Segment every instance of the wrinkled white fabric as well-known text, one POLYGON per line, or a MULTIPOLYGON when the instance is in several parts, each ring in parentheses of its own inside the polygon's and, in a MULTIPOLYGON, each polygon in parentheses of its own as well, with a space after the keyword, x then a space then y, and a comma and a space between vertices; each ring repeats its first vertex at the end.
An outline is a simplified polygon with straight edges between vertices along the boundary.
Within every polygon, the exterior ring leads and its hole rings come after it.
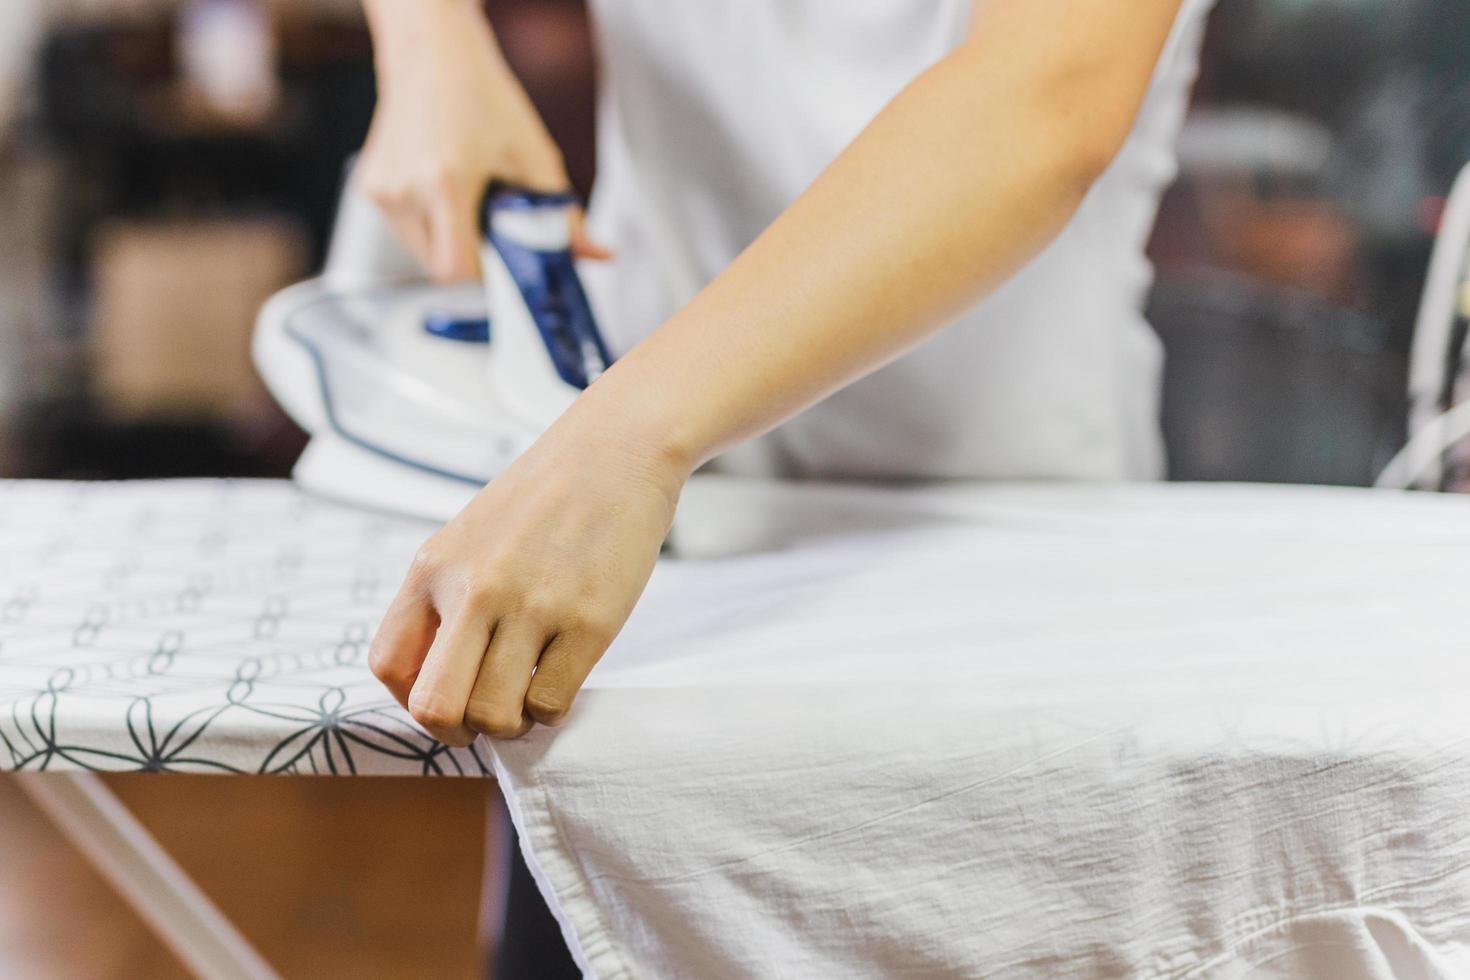
POLYGON ((536 866, 589 973, 601 977, 1054 977, 1058 976, 1404 978, 1470 977, 1470 610, 1463 578, 1470 547, 1470 501, 1369 491, 1228 486, 1025 486, 887 491, 695 481, 684 504, 680 558, 662 562, 626 630, 592 676, 567 725, 496 746, 501 778, 536 866))
MULTIPOLYGON (((598 175, 588 221, 593 234, 616 249, 614 262, 587 263, 582 273, 600 321, 620 352, 634 344, 691 298, 790 204, 904 86, 960 43, 968 28, 971 0, 744 0, 735 4, 681 0, 614 0, 592 4, 604 70, 598 129, 598 175)), ((999 289, 929 342, 722 460, 727 471, 750 474, 1018 479, 1045 478, 1154 478, 1163 471, 1158 422, 1160 345, 1140 312, 1153 271, 1143 252, 1161 194, 1176 172, 1175 142, 1186 108, 1209 0, 1186 0, 1126 146, 1055 241, 999 289)), ((916 174, 900 165, 892 175, 895 193, 916 174)))

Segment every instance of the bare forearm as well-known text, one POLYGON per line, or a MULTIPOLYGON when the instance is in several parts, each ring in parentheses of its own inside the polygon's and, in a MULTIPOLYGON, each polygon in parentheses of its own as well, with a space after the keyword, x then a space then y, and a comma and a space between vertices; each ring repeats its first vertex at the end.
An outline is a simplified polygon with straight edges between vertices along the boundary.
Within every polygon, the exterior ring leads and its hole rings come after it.
POLYGON ((981 6, 975 36, 904 90, 793 205, 699 295, 611 369, 584 400, 593 416, 613 415, 691 466, 777 423, 910 348, 1000 284, 1058 233, 1128 133, 1179 0, 1070 0, 1054 3, 1006 0, 981 6), (1061 41, 1036 34, 1043 29, 1067 36, 1061 41))
POLYGON ((492 29, 476 0, 361 0, 373 41, 375 70, 380 90, 393 87, 399 75, 452 56, 452 48, 472 44, 477 50, 491 52, 493 64, 510 75, 495 41, 492 29))

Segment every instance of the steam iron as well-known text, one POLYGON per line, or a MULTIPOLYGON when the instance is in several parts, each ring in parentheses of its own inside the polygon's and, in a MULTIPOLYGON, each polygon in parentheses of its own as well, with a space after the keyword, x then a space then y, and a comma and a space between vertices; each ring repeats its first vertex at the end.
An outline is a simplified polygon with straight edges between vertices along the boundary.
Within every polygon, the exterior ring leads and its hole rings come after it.
POLYGON ((261 310, 253 338, 254 363, 272 394, 311 438, 292 475, 307 490, 346 502, 443 522, 459 511, 478 490, 511 464, 611 362, 574 268, 569 239, 569 211, 577 202, 571 194, 547 194, 496 184, 487 193, 483 206, 482 284, 435 286, 396 241, 382 214, 347 181, 322 275, 276 293, 261 310))

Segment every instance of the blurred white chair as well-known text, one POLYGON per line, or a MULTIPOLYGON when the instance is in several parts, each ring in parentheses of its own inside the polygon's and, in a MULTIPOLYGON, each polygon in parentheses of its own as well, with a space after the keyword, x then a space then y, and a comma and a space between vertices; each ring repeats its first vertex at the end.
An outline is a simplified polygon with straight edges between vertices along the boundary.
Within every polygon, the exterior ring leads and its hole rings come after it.
POLYGON ((1470 434, 1470 400, 1454 403, 1464 363, 1467 328, 1470 323, 1470 165, 1457 176, 1446 204, 1435 243, 1415 325, 1409 368, 1408 395, 1409 402, 1408 441, 1377 477, 1375 485, 1386 488, 1438 488, 1443 473, 1445 455, 1470 434))

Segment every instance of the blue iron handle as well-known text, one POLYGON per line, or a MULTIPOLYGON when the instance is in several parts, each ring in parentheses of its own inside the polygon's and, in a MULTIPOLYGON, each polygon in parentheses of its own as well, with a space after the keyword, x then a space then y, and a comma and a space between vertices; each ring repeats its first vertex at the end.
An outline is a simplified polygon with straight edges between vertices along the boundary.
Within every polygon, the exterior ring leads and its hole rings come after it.
POLYGON ((571 251, 569 222, 552 219, 553 212, 564 218, 566 210, 580 203, 572 192, 544 192, 496 181, 488 187, 482 212, 482 231, 506 266, 562 380, 576 388, 585 388, 610 366, 613 359, 599 330, 577 273, 571 251), (536 216, 545 214, 548 220, 536 220, 536 216))

